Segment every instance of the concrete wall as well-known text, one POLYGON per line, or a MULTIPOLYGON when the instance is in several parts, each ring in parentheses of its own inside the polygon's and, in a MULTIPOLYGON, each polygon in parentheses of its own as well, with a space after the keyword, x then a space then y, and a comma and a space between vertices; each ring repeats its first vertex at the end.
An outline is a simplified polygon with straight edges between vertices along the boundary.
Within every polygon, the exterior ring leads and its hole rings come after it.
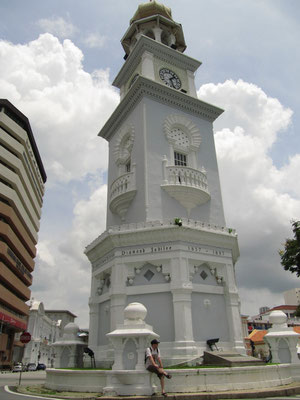
MULTIPOLYGON (((269 388, 283 385, 287 385, 300 380, 300 371, 299 367, 292 364, 284 364, 282 365, 241 367, 229 368, 215 368, 180 370, 169 370, 172 374, 172 379, 165 382, 166 391, 170 393, 184 393, 207 392, 225 391, 269 388)), ((104 371, 94 370, 84 371, 56 370, 50 369, 46 371, 47 375, 45 385, 46 388, 63 391, 91 392, 102 393, 105 386, 106 386, 109 375, 113 377, 114 381, 118 382, 117 377, 114 377, 114 371, 104 371)), ((130 376, 134 371, 130 371, 130 376)), ((154 378, 156 384, 157 378, 154 378)))
MULTIPOLYGON (((174 316, 172 295, 169 291, 164 293, 159 293, 143 294, 142 299, 142 304, 146 307, 148 311, 146 319, 146 322, 153 327, 154 332, 158 332, 160 336, 160 341, 165 342, 175 341, 174 328, 174 316)), ((134 302, 141 302, 141 295, 128 295, 127 298, 127 304, 134 302)))
POLYGON ((215 338, 220 338, 220 341, 230 342, 228 320, 224 296, 216 294, 202 293, 192 293, 192 311, 193 327, 194 341, 204 341, 215 338), (205 304, 209 302, 209 306, 205 304))

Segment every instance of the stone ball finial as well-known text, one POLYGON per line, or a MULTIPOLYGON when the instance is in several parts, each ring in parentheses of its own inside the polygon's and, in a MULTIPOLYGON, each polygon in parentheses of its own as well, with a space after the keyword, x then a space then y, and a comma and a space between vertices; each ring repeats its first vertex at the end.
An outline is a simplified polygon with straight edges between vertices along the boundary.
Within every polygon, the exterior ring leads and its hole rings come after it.
POLYGON ((142 320, 142 322, 145 318, 147 314, 147 310, 145 306, 143 304, 136 302, 132 302, 134 303, 130 303, 124 310, 124 319, 129 320, 137 320, 135 321, 142 320))
POLYGON ((275 310, 270 313, 269 321, 273 326, 276 325, 283 325, 285 324, 287 320, 287 316, 286 315, 283 311, 279 310, 275 310))

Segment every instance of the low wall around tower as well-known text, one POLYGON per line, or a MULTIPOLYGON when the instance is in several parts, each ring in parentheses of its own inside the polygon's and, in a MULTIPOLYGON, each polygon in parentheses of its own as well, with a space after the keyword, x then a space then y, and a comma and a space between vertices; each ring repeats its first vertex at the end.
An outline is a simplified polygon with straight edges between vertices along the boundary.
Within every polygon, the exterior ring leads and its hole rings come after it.
MULTIPOLYGON (((278 365, 224 368, 211 368, 185 369, 168 370, 172 375, 172 379, 165 381, 166 387, 166 391, 170 393, 187 393, 224 391, 246 389, 269 388, 289 384, 300 381, 300 366, 297 364, 282 364, 278 365)), ((45 385, 46 388, 60 391, 91 392, 102 393, 109 376, 114 379, 118 379, 117 375, 114 371, 92 370, 84 370, 48 369, 45 385)), ((126 371, 130 383, 133 376, 141 371, 126 371)), ((154 376, 153 378, 158 387, 161 386, 154 376)), ((124 381, 124 372, 122 378, 124 381)))

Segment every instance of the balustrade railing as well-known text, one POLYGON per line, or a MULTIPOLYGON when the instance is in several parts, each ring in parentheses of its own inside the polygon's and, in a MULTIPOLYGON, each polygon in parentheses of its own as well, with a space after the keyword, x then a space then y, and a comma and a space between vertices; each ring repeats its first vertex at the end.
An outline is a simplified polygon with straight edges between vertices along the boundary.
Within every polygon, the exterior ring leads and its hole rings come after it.
POLYGON ((165 180, 164 184, 177 185, 182 185, 194 187, 199 188, 206 191, 208 190, 207 179, 206 174, 204 169, 198 170, 189 167, 179 166, 165 166, 165 180))
POLYGON ((135 190, 135 175, 134 171, 125 174, 116 179, 111 185, 110 190, 110 202, 118 196, 126 193, 132 190, 135 190))

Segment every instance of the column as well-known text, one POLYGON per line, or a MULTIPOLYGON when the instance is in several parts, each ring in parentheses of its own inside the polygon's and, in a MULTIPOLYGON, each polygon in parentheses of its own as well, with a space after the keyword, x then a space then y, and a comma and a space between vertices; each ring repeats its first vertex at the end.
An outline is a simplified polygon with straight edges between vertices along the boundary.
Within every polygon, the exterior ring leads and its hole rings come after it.
POLYGON ((149 79, 155 80, 154 65, 154 61, 153 54, 149 52, 145 51, 142 56, 142 61, 141 65, 142 69, 142 76, 144 76, 149 79))
POLYGON ((98 334, 98 330, 99 310, 98 303, 90 302, 89 305, 90 310, 89 315, 90 320, 89 325, 89 338, 88 347, 95 351, 98 345, 97 340, 98 334))
POLYGON ((224 290, 227 309, 227 313, 229 322, 230 336, 234 346, 237 351, 243 354, 247 354, 243 340, 243 335, 241 318, 240 311, 240 301, 236 285, 234 270, 233 264, 227 264, 223 267, 225 267, 226 271, 226 286, 224 290))
POLYGON ((195 77, 193 72, 188 70, 187 69, 188 85, 189 91, 189 95, 194 97, 197 98, 197 94, 195 84, 195 77))
POLYGON ((112 332, 118 326, 116 325, 124 322, 124 310, 126 303, 126 289, 125 285, 126 279, 126 267, 123 263, 118 260, 117 259, 112 268, 111 273, 111 297, 110 295, 111 321, 110 328, 112 332))
POLYGON ((175 347, 174 351, 177 356, 184 356, 192 358, 198 355, 193 336, 192 313, 191 307, 192 303, 191 299, 192 289, 192 284, 189 280, 189 271, 187 258, 179 257, 177 258, 173 258, 171 264, 171 275, 172 279, 171 284, 171 290, 173 297, 175 339, 175 347))
POLYGON ((161 38, 162 30, 160 27, 156 27, 152 29, 153 33, 154 33, 155 39, 156 41, 161 42, 161 38))
POLYGON ((193 341, 192 323, 191 302, 191 297, 192 289, 188 287, 183 287, 172 290, 173 298, 174 314, 175 330, 175 342, 188 342, 193 341))

